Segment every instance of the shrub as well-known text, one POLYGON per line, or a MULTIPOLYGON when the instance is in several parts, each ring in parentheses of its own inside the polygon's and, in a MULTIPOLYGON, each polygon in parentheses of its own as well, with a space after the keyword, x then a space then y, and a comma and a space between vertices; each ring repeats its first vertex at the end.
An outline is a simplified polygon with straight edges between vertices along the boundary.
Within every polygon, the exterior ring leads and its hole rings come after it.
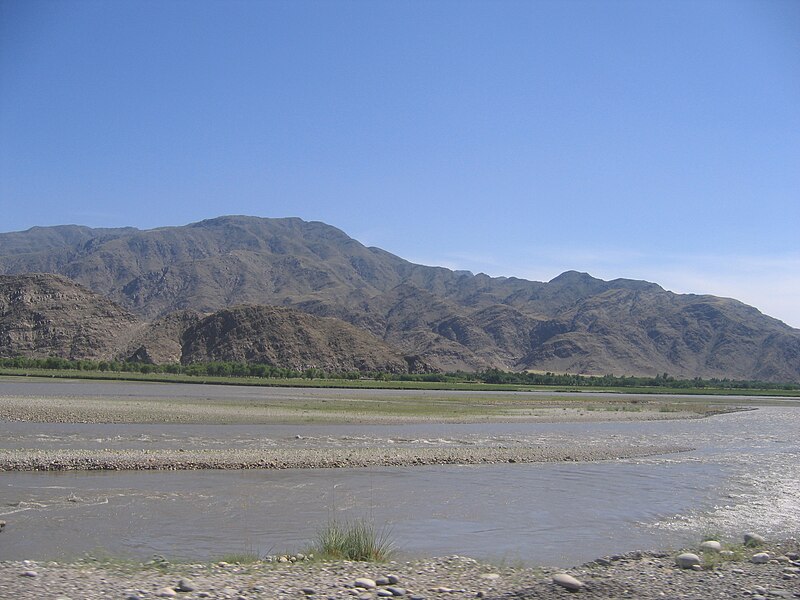
POLYGON ((332 521, 322 530, 318 533, 313 552, 317 558, 332 560, 345 560, 379 562, 387 560, 394 551, 393 544, 390 538, 390 533, 385 527, 377 531, 374 525, 362 520, 343 523, 332 521))

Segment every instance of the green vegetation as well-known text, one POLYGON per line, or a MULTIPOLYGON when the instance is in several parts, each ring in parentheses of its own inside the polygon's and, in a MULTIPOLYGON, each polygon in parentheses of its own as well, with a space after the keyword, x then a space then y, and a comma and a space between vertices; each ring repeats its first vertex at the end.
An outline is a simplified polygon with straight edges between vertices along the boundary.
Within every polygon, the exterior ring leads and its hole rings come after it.
POLYGON ((665 373, 650 377, 604 375, 592 376, 569 374, 514 372, 489 369, 475 373, 459 372, 446 373, 402 374, 379 372, 330 372, 312 368, 300 371, 259 363, 233 362, 194 363, 186 365, 174 363, 160 365, 136 362, 69 360, 56 357, 40 358, 0 358, 0 375, 12 375, 114 380, 131 380, 239 385, 404 389, 463 390, 506 390, 523 391, 533 389, 564 391, 610 391, 628 393, 730 394, 800 396, 800 384, 722 379, 677 379, 665 373))
POLYGON ((318 534, 316 543, 311 551, 317 559, 326 560, 344 560, 378 562, 386 561, 394 552, 393 543, 390 538, 390 533, 385 527, 377 531, 374 525, 362 520, 343 523, 332 521, 318 534))

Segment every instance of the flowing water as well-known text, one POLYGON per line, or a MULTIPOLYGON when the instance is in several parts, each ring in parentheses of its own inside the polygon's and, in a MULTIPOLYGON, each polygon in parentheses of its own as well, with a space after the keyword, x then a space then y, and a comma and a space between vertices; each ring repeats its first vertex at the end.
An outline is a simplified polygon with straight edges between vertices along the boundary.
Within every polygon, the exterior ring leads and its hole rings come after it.
POLYGON ((0 423, 0 447, 85 448, 343 447, 380 445, 517 444, 580 442, 671 443, 694 446, 693 452, 630 460, 588 463, 264 471, 0 473, 0 517, 9 523, 0 536, 0 560, 73 558, 96 552, 134 558, 149 558, 153 553, 188 560, 206 560, 237 552, 274 553, 302 550, 330 519, 364 518, 388 527, 401 553, 414 556, 460 554, 488 560, 565 565, 639 548, 675 547, 695 542, 706 533, 733 539, 750 529, 769 537, 800 534, 800 408, 789 403, 696 420, 607 423, 423 425, 354 426, 350 425, 255 426, 251 425, 129 425, 0 423))

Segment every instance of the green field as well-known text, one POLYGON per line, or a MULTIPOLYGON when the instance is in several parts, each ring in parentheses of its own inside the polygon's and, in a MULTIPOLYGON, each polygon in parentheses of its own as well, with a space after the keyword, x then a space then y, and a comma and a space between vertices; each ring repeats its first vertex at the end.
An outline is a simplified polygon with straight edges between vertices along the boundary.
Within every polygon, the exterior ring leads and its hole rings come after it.
POLYGON ((361 379, 291 378, 271 378, 174 374, 164 373, 148 373, 69 369, 61 370, 28 368, 1 367, 0 376, 13 377, 57 378, 112 381, 137 381, 150 382, 273 387, 295 387, 361 389, 449 390, 458 391, 500 391, 517 392, 540 391, 567 392, 578 394, 582 392, 600 392, 626 394, 683 395, 724 395, 788 397, 800 397, 800 389, 762 388, 737 388, 645 386, 558 386, 519 384, 499 384, 468 382, 439 382, 361 379))

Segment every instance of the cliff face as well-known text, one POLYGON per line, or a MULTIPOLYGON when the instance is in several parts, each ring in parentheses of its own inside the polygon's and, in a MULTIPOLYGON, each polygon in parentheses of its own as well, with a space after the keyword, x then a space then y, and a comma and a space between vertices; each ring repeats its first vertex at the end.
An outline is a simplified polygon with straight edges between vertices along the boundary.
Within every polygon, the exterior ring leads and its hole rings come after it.
MULTIPOLYGON (((338 318, 372 335, 368 339, 379 354, 390 348, 395 357, 415 355, 434 368, 474 370, 489 367, 577 372, 652 375, 665 372, 682 377, 719 377, 800 381, 800 332, 735 300, 706 296, 671 294, 654 283, 621 279, 606 282, 573 270, 545 283, 416 265, 382 250, 366 247, 337 229, 319 222, 232 216, 208 220, 186 226, 140 231, 133 228, 100 230, 68 225, 0 235, 0 273, 51 272, 64 275, 117 303, 123 311, 159 326, 144 326, 130 335, 124 351, 155 362, 217 355, 225 347, 235 356, 275 352, 276 337, 260 351, 254 336, 268 336, 266 313, 236 312, 240 322, 246 314, 262 324, 249 329, 254 339, 245 344, 242 324, 236 331, 236 343, 211 345, 178 341, 185 331, 197 325, 202 315, 240 305, 287 306, 312 316, 338 318)), ((367 342, 348 329, 347 339, 362 352, 367 342)), ((322 362, 331 360, 325 343, 315 346, 322 362)), ((299 342, 293 341, 294 351, 286 355, 299 363, 299 342)), ((298 327, 312 327, 296 316, 298 327)))
POLYGON ((115 355, 119 342, 132 334, 141 323, 134 315, 110 301, 61 276, 33 274, 17 276, 0 276, 0 356, 58 357, 72 359, 110 359, 115 355))

